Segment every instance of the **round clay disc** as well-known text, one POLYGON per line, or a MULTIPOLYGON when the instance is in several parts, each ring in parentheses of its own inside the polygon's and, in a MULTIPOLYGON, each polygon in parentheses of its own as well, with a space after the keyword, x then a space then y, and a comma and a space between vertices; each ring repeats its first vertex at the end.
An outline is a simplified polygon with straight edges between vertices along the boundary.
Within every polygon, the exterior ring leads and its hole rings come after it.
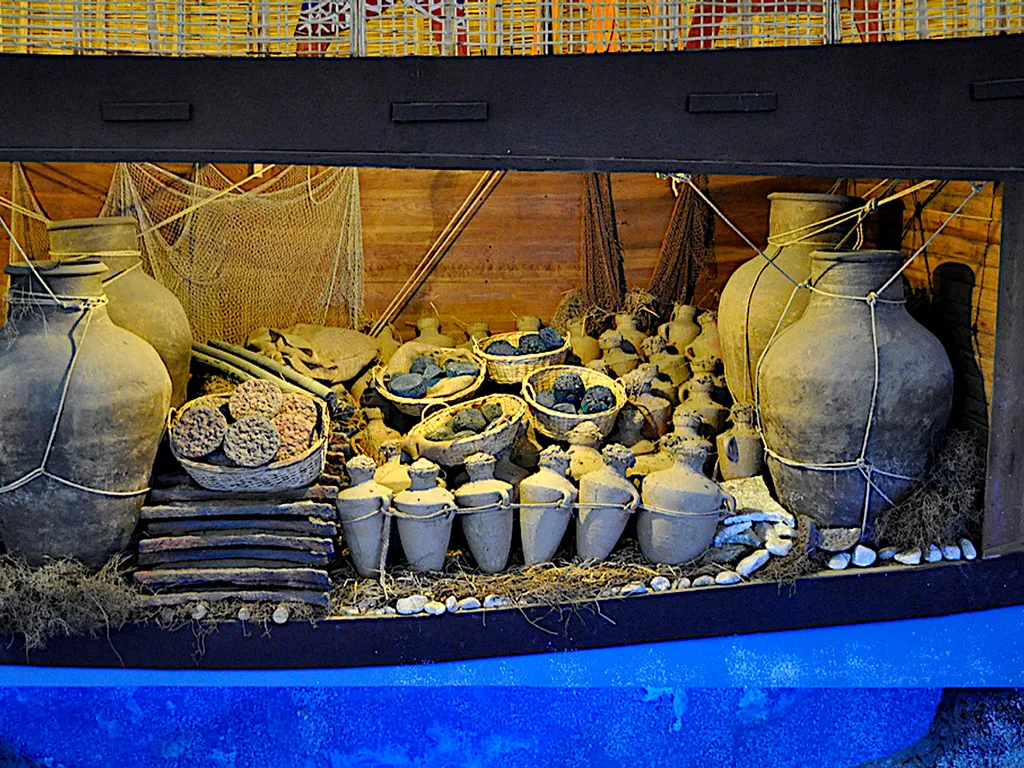
POLYGON ((271 381, 259 379, 253 379, 238 386, 230 398, 228 405, 231 416, 237 420, 253 414, 271 418, 278 412, 282 404, 283 395, 279 387, 271 381))
POLYGON ((227 420, 217 407, 196 406, 185 409, 170 431, 170 439, 176 454, 186 458, 200 458, 208 455, 220 447, 228 429, 227 420))
POLYGON ((262 466, 272 461, 280 448, 280 438, 277 430, 269 419, 258 415, 249 415, 239 420, 229 427, 224 438, 224 450, 226 455, 239 466, 252 468, 262 466))
POLYGON ((314 426, 301 417, 291 414, 279 414, 272 422, 278 433, 280 440, 280 445, 274 461, 286 460, 298 456, 308 449, 312 442, 314 426))
POLYGON ((315 426, 318 420, 318 413, 316 405, 311 397, 296 393, 284 393, 278 415, 279 416, 288 414, 298 417, 306 421, 311 425, 315 426))

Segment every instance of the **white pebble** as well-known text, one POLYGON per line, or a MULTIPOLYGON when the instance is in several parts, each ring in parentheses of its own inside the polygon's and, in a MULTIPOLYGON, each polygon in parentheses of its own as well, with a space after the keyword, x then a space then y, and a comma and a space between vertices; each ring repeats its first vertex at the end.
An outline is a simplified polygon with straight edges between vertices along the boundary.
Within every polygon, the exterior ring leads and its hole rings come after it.
POLYGON ((729 585, 737 583, 742 579, 737 572, 726 570, 728 571, 723 571, 717 574, 714 580, 715 584, 722 585, 729 585))
POLYGON ((968 539, 964 538, 959 541, 959 545, 965 559, 971 561, 977 559, 977 552, 973 544, 968 539))
POLYGON ((428 597, 424 595, 414 595, 405 597, 399 599, 396 604, 397 612, 402 615, 411 615, 419 613, 423 610, 426 604, 430 601, 428 597))
POLYGON ((852 562, 856 567, 867 567, 872 565, 877 559, 877 553, 868 547, 859 544, 853 549, 852 562))
POLYGON ((209 611, 208 607, 204 603, 199 603, 193 606, 190 614, 192 619, 197 621, 202 619, 208 615, 209 611))
POLYGON ((279 605, 272 614, 272 619, 276 624, 281 625, 286 624, 290 616, 290 611, 285 605, 279 605))
POLYGON ((922 557, 922 552, 918 547, 905 552, 897 553, 894 557, 895 560, 900 563, 906 565, 916 565, 920 564, 922 557))
POLYGON ((481 603, 479 599, 475 597, 467 597, 458 601, 458 610, 462 611, 469 610, 473 610, 481 608, 481 603))
POLYGON ((505 598, 492 594, 486 596, 483 603, 483 608, 499 608, 508 604, 508 602, 505 598))
POLYGON ((956 545, 943 545, 942 550, 943 558, 948 561, 957 561, 961 559, 961 553, 960 548, 956 545))
POLYGON ((691 585, 691 579, 684 577, 673 582, 672 587, 673 590, 680 590, 689 588, 691 585))
POLYGON ((892 560, 896 556, 897 552, 896 547, 885 547, 878 552, 878 555, 881 560, 892 560))
POLYGON ((358 608, 352 607, 344 607, 340 609, 340 615, 349 616, 359 616, 360 612, 358 608))
POLYGON ((445 602, 445 606, 447 611, 453 613, 457 612, 459 609, 459 603, 458 599, 454 596, 449 596, 445 602))
POLYGON ((638 582, 628 584, 622 587, 619 591, 621 595, 645 594, 648 591, 644 584, 638 582))
POLYGON ((665 591, 672 587, 670 580, 663 576, 656 576, 651 580, 650 585, 651 589, 658 592, 665 591))
POLYGON ((849 553, 842 552, 834 555, 828 560, 827 567, 832 570, 843 570, 847 568, 850 562, 851 558, 849 553))
POLYGON ((725 526, 715 535, 714 542, 714 546, 719 547, 731 543, 744 543, 751 540, 756 540, 756 536, 752 534, 744 536, 753 526, 753 522, 748 521, 725 526))
POLYGON ((697 578, 692 582, 692 587, 702 587, 711 586, 716 583, 715 578, 709 575, 705 575, 697 578))
POLYGON ((769 560, 771 556, 768 550, 764 549, 759 549, 741 560, 736 567, 736 573, 741 577, 747 577, 766 564, 769 560))
POLYGON ((928 552, 924 556, 925 561, 932 563, 938 562, 942 560, 942 551, 934 544, 930 544, 928 552))
POLYGON ((246 607, 243 607, 239 609, 237 616, 238 620, 244 622, 248 621, 251 617, 251 613, 250 609, 246 607))
POLYGON ((770 554, 781 557, 787 555, 792 550, 794 543, 792 539, 787 539, 772 535, 766 540, 765 547, 770 554))
POLYGON ((389 605, 384 607, 383 610, 386 615, 396 615, 397 611, 395 607, 389 605))
POLYGON ((437 616, 446 613, 447 609, 444 603, 437 601, 429 601, 423 606, 423 610, 428 614, 437 616))
POLYGON ((732 516, 728 518, 724 521, 726 525, 745 522, 761 522, 782 523, 791 527, 796 527, 796 521, 792 514, 780 509, 780 511, 766 511, 756 510, 732 516))

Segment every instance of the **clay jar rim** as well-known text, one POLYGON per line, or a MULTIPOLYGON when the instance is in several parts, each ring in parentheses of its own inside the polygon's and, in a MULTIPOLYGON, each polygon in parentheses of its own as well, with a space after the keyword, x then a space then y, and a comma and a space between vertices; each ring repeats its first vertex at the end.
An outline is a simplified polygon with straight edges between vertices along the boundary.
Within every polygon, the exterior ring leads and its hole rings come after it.
MULTIPOLYGON (((817 286, 833 268, 848 265, 870 265, 880 267, 889 267, 888 274, 869 290, 877 291, 900 266, 904 259, 902 252, 890 250, 861 250, 859 251, 814 251, 811 255, 811 265, 810 282, 812 286, 817 286)), ((903 284, 901 280, 894 280, 879 297, 894 301, 903 298, 903 284)))
POLYGON ((855 205, 863 205, 865 201, 861 197, 836 194, 805 192, 779 191, 767 194, 768 200, 785 200, 842 204, 855 205))
MULTIPOLYGON (((54 277, 79 277, 103 274, 109 270, 109 266, 98 258, 91 258, 73 261, 49 260, 33 262, 35 272, 54 277)), ((4 267, 4 272, 9 275, 16 276, 33 275, 33 268, 25 264, 12 264, 4 267)))

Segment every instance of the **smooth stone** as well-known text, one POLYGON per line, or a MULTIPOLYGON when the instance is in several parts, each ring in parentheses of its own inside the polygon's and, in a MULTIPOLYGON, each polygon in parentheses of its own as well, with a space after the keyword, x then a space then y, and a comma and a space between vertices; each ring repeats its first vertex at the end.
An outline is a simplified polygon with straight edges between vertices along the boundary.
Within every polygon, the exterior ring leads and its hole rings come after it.
POLYGON ((944 545, 942 548, 942 554, 944 559, 948 561, 959 561, 961 558, 961 549, 956 545, 944 545))
POLYGON ((774 524, 763 522, 754 523, 753 532, 761 542, 765 542, 768 538, 774 534, 774 524))
POLYGON ((440 615, 446 613, 447 609, 445 604, 438 601, 429 601, 423 606, 423 610, 428 614, 433 615, 440 615))
POLYGON ((724 565, 736 562, 748 552, 749 546, 742 544, 727 544, 710 549, 704 556, 705 560, 711 563, 724 565))
POLYGON ((486 596, 483 603, 483 608, 499 608, 508 605, 508 601, 506 598, 491 594, 486 596))
POLYGON ((626 595, 645 594, 647 590, 646 586, 641 583, 631 583, 624 586, 620 589, 620 594, 626 596, 626 595))
POLYGON ((818 548, 824 551, 833 553, 844 552, 855 546, 859 541, 861 532, 859 528, 831 528, 829 529, 819 529, 819 539, 818 548))
POLYGON ((775 556, 780 557, 787 555, 793 549, 794 543, 793 539, 785 539, 774 536, 770 536, 765 543, 765 547, 769 553, 775 556))
POLYGON ((713 586, 716 582, 715 577, 705 575, 697 578, 692 582, 692 587, 700 587, 713 586))
POLYGON ((397 609, 392 606, 386 606, 382 609, 385 615, 397 615, 397 609))
POLYGON ((284 625, 288 620, 290 616, 290 610, 285 606, 278 606, 272 614, 272 620, 279 625, 284 625))
POLYGON ((340 615, 347 616, 359 616, 360 612, 358 608, 352 607, 344 607, 340 609, 340 615))
POLYGON ((830 558, 827 564, 827 567, 832 570, 843 570, 847 568, 851 559, 850 554, 843 552, 841 552, 830 558))
POLYGON ((192 609, 190 613, 192 619, 197 621, 202 619, 208 615, 209 611, 208 607, 202 603, 197 603, 192 609))
POLYGON ((897 553, 897 549, 894 547, 885 547, 878 552, 878 555, 881 560, 891 560, 895 557, 897 553))
POLYGON ((251 611, 247 607, 243 607, 238 610, 237 616, 238 620, 243 622, 248 621, 251 617, 251 611))
MULTIPOLYGON (((761 522, 768 523, 780 523, 792 527, 796 527, 796 520, 790 513, 784 512, 755 510, 753 511, 746 511, 729 517, 724 520, 726 525, 746 522, 757 523, 761 522)), ((724 489, 729 482, 735 481, 728 481, 722 484, 724 489)))
POLYGON ((396 605, 396 609, 399 614, 404 615, 412 615, 423 611, 426 604, 430 601, 428 597, 424 595, 414 595, 398 599, 396 605))
POLYGON ((691 579, 684 577, 677 580, 672 583, 672 590, 680 590, 689 588, 691 585, 691 579))
POLYGON ((773 527, 773 536, 784 539, 791 539, 796 537, 796 529, 783 523, 776 523, 773 527))
POLYGON ((467 597, 458 601, 458 610, 462 611, 469 610, 473 610, 481 608, 481 603, 479 599, 475 597, 467 597))
POLYGON ((906 552, 897 553, 894 557, 895 560, 900 563, 906 565, 916 565, 920 564, 922 557, 922 553, 919 548, 915 548, 906 552))
POLYGON ((735 570, 740 577, 747 577, 766 564, 769 560, 771 556, 768 550, 764 549, 760 549, 746 557, 740 561, 735 570))
POLYGON ((964 538, 959 541, 959 545, 966 560, 972 561, 977 558, 977 552, 973 544, 968 539, 964 538))
POLYGON ((459 609, 459 602, 457 598, 453 596, 449 596, 445 602, 445 606, 447 611, 453 613, 457 612, 459 609))
POLYGON ((729 585, 737 583, 741 580, 740 575, 734 571, 723 571, 716 575, 713 582, 718 585, 729 585))
POLYGON ((873 550, 865 546, 859 544, 853 549, 852 562, 856 567, 867 567, 873 564, 877 558, 877 553, 873 550))
POLYGON ((792 527, 796 528, 796 521, 793 515, 782 507, 771 495, 763 477, 759 475, 752 477, 726 481, 721 484, 723 489, 735 497, 737 504, 737 514, 727 522, 739 521, 748 519, 754 522, 782 522, 792 527))
POLYGON ((663 576, 656 576, 651 580, 650 585, 651 589, 658 592, 665 591, 671 588, 672 585, 670 580, 663 576))
POLYGON ((941 561, 943 556, 942 551, 939 547, 934 544, 930 544, 928 552, 924 556, 925 562, 933 563, 941 561))

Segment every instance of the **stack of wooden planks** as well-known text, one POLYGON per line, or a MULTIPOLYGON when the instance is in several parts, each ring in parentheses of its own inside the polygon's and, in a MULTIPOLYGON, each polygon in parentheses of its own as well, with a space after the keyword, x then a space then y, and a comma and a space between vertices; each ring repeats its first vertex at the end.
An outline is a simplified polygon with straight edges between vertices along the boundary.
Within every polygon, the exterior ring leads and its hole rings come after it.
POLYGON ((148 606, 157 607, 230 600, 250 602, 298 602, 327 607, 330 585, 327 568, 334 555, 337 535, 335 500, 338 488, 321 486, 264 494, 241 494, 210 491, 185 483, 173 487, 152 489, 142 510, 136 583, 154 593, 146 598, 148 606))

